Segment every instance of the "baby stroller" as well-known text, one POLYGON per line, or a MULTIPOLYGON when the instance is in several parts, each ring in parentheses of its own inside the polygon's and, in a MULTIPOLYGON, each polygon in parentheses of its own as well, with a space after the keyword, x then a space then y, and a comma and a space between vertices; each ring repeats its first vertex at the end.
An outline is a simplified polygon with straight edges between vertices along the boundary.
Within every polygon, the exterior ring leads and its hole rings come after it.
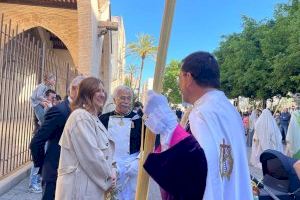
POLYGON ((261 154, 260 159, 261 164, 262 162, 263 177, 262 184, 254 178, 251 179, 256 182, 259 189, 259 200, 291 200, 293 199, 300 200, 300 182, 294 169, 293 164, 297 161, 294 159, 286 156, 280 152, 273 150, 266 150, 261 154))

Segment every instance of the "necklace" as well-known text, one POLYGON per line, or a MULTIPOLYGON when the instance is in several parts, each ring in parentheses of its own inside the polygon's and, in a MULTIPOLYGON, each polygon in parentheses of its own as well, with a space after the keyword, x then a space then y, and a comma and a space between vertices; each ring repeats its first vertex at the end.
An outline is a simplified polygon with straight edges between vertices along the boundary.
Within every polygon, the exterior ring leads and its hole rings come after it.
POLYGON ((118 124, 121 126, 124 126, 125 122, 124 124, 123 118, 131 113, 131 111, 127 112, 129 113, 121 114, 116 111, 114 111, 115 116, 113 117, 120 118, 120 120, 118 124))
POLYGON ((123 118, 124 117, 122 117, 119 123, 120 126, 123 126, 124 125, 123 118))

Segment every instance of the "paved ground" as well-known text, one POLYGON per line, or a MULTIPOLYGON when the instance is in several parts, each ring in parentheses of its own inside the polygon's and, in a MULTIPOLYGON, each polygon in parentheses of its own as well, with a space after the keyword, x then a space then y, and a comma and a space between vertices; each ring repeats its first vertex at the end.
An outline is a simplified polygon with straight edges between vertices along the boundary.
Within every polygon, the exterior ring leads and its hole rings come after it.
POLYGON ((8 192, 0 197, 0 200, 40 200, 41 198, 41 194, 37 194, 31 193, 28 191, 28 182, 29 182, 28 178, 26 178, 17 185, 12 189, 8 192))
MULTIPOLYGON (((0 200, 40 200, 41 198, 41 194, 34 194, 29 192, 28 189, 28 178, 27 178, 22 181, 16 186, 8 192, 2 196, 1 195, 0 200)), ((158 188, 157 184, 152 181, 150 181, 150 187, 149 200, 157 200, 161 199, 160 196, 159 188, 158 188)), ((250 166, 250 173, 259 179, 262 177, 262 173, 261 169, 258 169, 250 166)), ((248 158, 250 154, 250 148, 248 148, 248 158)))
MULTIPOLYGON (((28 191, 28 178, 27 178, 22 181, 16 186, 8 192, 0 197, 0 200, 41 200, 41 194, 37 194, 31 193, 28 191)), ((152 181, 150 181, 150 187, 149 200, 157 200, 161 199, 160 196, 159 189, 156 183, 152 181)))

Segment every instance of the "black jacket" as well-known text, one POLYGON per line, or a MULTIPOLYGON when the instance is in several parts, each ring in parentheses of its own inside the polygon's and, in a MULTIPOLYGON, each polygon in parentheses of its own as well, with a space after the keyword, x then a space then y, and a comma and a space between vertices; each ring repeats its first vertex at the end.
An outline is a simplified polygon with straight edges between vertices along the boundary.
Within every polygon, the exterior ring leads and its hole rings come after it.
MULTIPOLYGON (((132 120, 134 124, 134 128, 131 128, 130 137, 130 145, 129 149, 131 155, 132 154, 140 151, 141 139, 142 119, 140 116, 138 119, 132 120)), ((115 113, 114 111, 101 115, 99 118, 100 120, 106 128, 107 130, 108 128, 109 117, 115 115, 115 113)), ((127 118, 132 118, 137 115, 136 113, 132 112, 126 116, 124 117, 127 118)))
POLYGON ((66 122, 71 112, 68 99, 59 104, 51 108, 46 112, 44 122, 38 130, 34 136, 31 141, 30 148, 33 160, 35 167, 40 167, 42 170, 42 175, 43 181, 48 182, 55 182, 57 178, 57 170, 59 161, 60 153, 60 147, 58 144, 64 128, 66 122), (48 146, 46 152, 46 154, 44 149, 46 141, 48 141, 48 146))

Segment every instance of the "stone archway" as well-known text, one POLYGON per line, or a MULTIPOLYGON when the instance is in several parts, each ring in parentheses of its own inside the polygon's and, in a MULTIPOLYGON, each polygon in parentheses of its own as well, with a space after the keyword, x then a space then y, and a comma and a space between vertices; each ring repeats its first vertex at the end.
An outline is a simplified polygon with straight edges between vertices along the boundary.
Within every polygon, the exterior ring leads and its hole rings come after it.
POLYGON ((37 27, 41 27, 51 32, 57 36, 65 45, 69 51, 76 67, 78 67, 78 27, 77 10, 65 9, 47 7, 24 5, 14 4, 0 3, 1 11, 4 15, 5 22, 3 23, 7 23, 10 18, 13 26, 18 25, 19 31, 24 30, 25 31, 37 27))

